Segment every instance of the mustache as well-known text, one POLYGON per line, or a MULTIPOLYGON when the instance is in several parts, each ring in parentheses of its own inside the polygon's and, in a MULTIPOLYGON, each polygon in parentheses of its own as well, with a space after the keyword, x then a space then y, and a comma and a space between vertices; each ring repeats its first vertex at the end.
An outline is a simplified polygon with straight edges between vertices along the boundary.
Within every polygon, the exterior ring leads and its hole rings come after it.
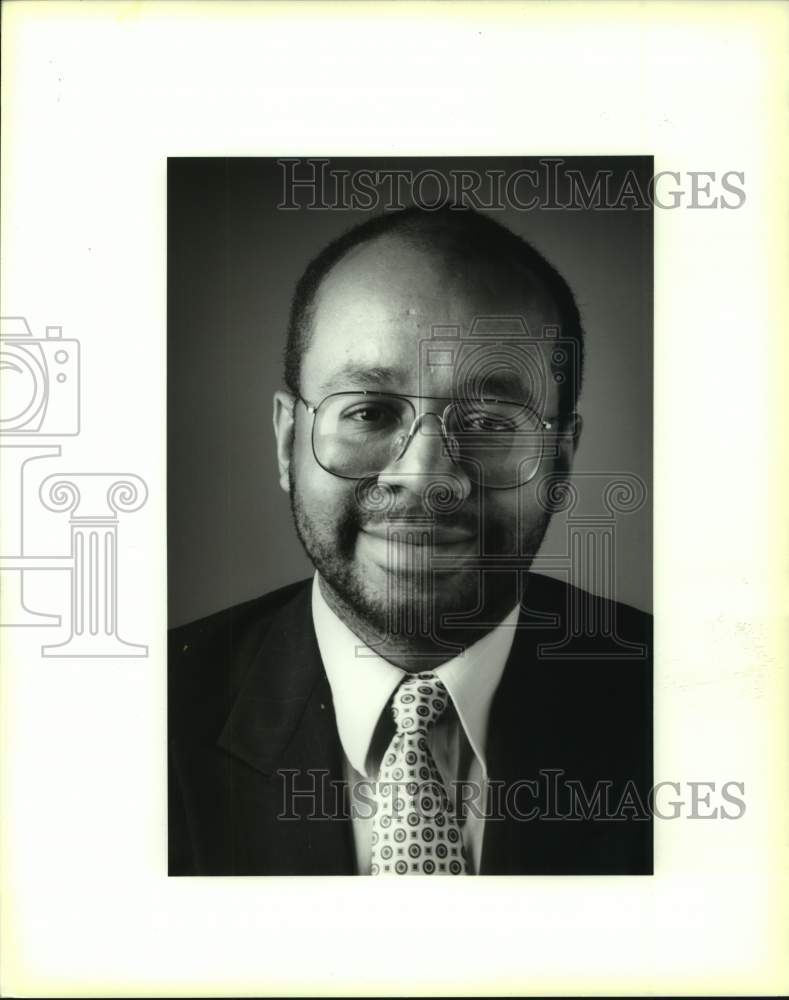
POLYGON ((363 527, 380 527, 394 521, 411 521, 429 518, 432 524, 446 528, 466 529, 474 528, 479 524, 480 508, 479 497, 475 494, 462 494, 445 481, 436 481, 423 491, 411 492, 379 482, 375 483, 361 481, 355 491, 353 506, 357 522, 363 527))
POLYGON ((459 501, 456 495, 445 510, 437 509, 436 494, 431 497, 406 491, 368 489, 361 485, 345 501, 342 514, 336 525, 338 551, 352 559, 360 532, 370 532, 385 536, 390 528, 400 525, 418 528, 420 532, 426 532, 439 543, 443 540, 460 541, 462 535, 485 539, 485 550, 493 554, 510 554, 518 548, 513 525, 501 522, 495 517, 484 515, 481 496, 475 491, 459 501))

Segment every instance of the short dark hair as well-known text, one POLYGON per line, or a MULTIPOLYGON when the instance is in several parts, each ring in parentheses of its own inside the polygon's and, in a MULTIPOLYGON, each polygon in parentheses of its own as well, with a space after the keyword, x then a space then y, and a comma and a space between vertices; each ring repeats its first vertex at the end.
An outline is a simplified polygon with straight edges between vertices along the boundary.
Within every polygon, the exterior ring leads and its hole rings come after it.
POLYGON ((292 393, 299 394, 303 356, 309 345, 315 299, 320 286, 331 270, 353 249, 383 235, 399 235, 408 240, 469 261, 495 267, 514 276, 533 289, 535 282, 557 307, 560 319, 560 336, 575 342, 575 370, 570 378, 560 380, 560 413, 566 415, 574 410, 580 389, 584 352, 584 334, 575 298, 567 282, 534 246, 492 218, 468 207, 447 205, 436 209, 427 209, 417 206, 383 214, 356 225, 326 245, 310 262, 295 287, 291 305, 285 352, 285 383, 292 393))

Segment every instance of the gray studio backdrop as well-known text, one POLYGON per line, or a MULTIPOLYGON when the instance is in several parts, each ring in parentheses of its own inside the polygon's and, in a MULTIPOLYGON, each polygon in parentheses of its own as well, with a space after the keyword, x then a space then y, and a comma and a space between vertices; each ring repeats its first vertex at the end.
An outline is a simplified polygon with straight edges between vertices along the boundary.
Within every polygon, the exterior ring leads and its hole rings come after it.
MULTIPOLYGON (((312 574, 292 527, 288 499, 278 486, 271 413, 273 392, 282 385, 282 352, 292 288, 307 263, 326 242, 372 213, 337 209, 282 210, 284 168, 274 159, 176 158, 168 166, 168 572, 170 626, 181 624, 312 574)), ((609 595, 613 579, 616 598, 651 611, 652 577, 652 211, 634 197, 616 208, 505 208, 489 213, 529 240, 564 274, 576 294, 587 336, 587 366, 581 405, 585 427, 575 463, 580 498, 573 511, 556 514, 535 568, 609 595), (606 583, 599 558, 572 562, 570 552, 601 543, 601 530, 612 543, 612 578, 606 583), (576 527, 594 523, 594 536, 568 533, 568 516, 576 527), (603 497, 604 486, 618 477, 626 484, 603 497), (647 489, 643 504, 633 492, 636 483, 647 489)), ((329 170, 379 169, 512 171, 537 167, 537 158, 334 159, 329 170)), ((590 182, 598 171, 608 171, 611 191, 634 175, 645 192, 652 169, 652 158, 566 157, 564 166, 582 171, 590 182)))

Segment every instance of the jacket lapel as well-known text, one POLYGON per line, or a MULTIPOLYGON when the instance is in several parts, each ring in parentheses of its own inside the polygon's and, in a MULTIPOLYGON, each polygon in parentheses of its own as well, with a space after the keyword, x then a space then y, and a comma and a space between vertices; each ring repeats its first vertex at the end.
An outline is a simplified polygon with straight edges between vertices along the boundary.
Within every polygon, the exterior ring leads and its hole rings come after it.
POLYGON ((486 820, 481 874, 644 874, 651 867, 651 823, 643 818, 576 815, 573 785, 592 798, 600 790, 602 805, 616 806, 628 785, 635 785, 643 798, 651 782, 651 675, 648 664, 642 657, 608 659, 607 639, 601 640, 599 657, 557 656, 554 650, 566 634, 567 612, 560 602, 564 596, 552 582, 531 574, 513 646, 491 708, 487 754, 490 783, 489 804, 496 818, 486 820))
MULTIPOLYGON (((507 874, 519 871, 524 848, 522 831, 512 817, 514 808, 520 808, 520 803, 511 800, 509 791, 514 783, 529 776, 523 767, 522 750, 518 736, 524 729, 524 703, 530 696, 524 689, 525 666, 533 661, 536 646, 535 631, 542 633, 540 626, 527 627, 530 620, 522 608, 514 641, 498 688, 492 701, 488 728, 487 765, 489 779, 488 806, 492 815, 486 820, 480 874, 507 874)), ((537 678, 532 678, 531 698, 536 697, 535 682, 537 678)), ((529 742, 533 744, 539 740, 539 735, 533 731, 529 742)), ((525 796, 521 796, 525 807, 525 796)))
POLYGON ((351 874, 355 871, 352 828, 347 809, 342 754, 329 684, 322 664, 312 623, 310 590, 307 586, 275 616, 243 679, 237 697, 218 740, 218 746, 233 756, 228 775, 233 819, 233 851, 240 868, 250 873, 351 874))

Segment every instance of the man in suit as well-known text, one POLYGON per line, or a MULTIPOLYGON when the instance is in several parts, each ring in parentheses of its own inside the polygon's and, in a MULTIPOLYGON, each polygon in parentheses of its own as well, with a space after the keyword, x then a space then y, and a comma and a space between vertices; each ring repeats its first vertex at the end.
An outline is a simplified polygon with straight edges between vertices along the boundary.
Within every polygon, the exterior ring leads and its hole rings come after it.
POLYGON ((470 210, 410 210, 379 216, 332 242, 310 263, 294 294, 286 352, 286 390, 276 393, 274 409, 280 484, 290 497, 296 531, 316 570, 315 577, 171 631, 170 653, 170 873, 178 874, 648 874, 652 871, 651 774, 651 619, 641 612, 529 571, 572 463, 582 424, 576 410, 583 355, 583 332, 574 298, 564 279, 534 248, 493 220, 470 210))

